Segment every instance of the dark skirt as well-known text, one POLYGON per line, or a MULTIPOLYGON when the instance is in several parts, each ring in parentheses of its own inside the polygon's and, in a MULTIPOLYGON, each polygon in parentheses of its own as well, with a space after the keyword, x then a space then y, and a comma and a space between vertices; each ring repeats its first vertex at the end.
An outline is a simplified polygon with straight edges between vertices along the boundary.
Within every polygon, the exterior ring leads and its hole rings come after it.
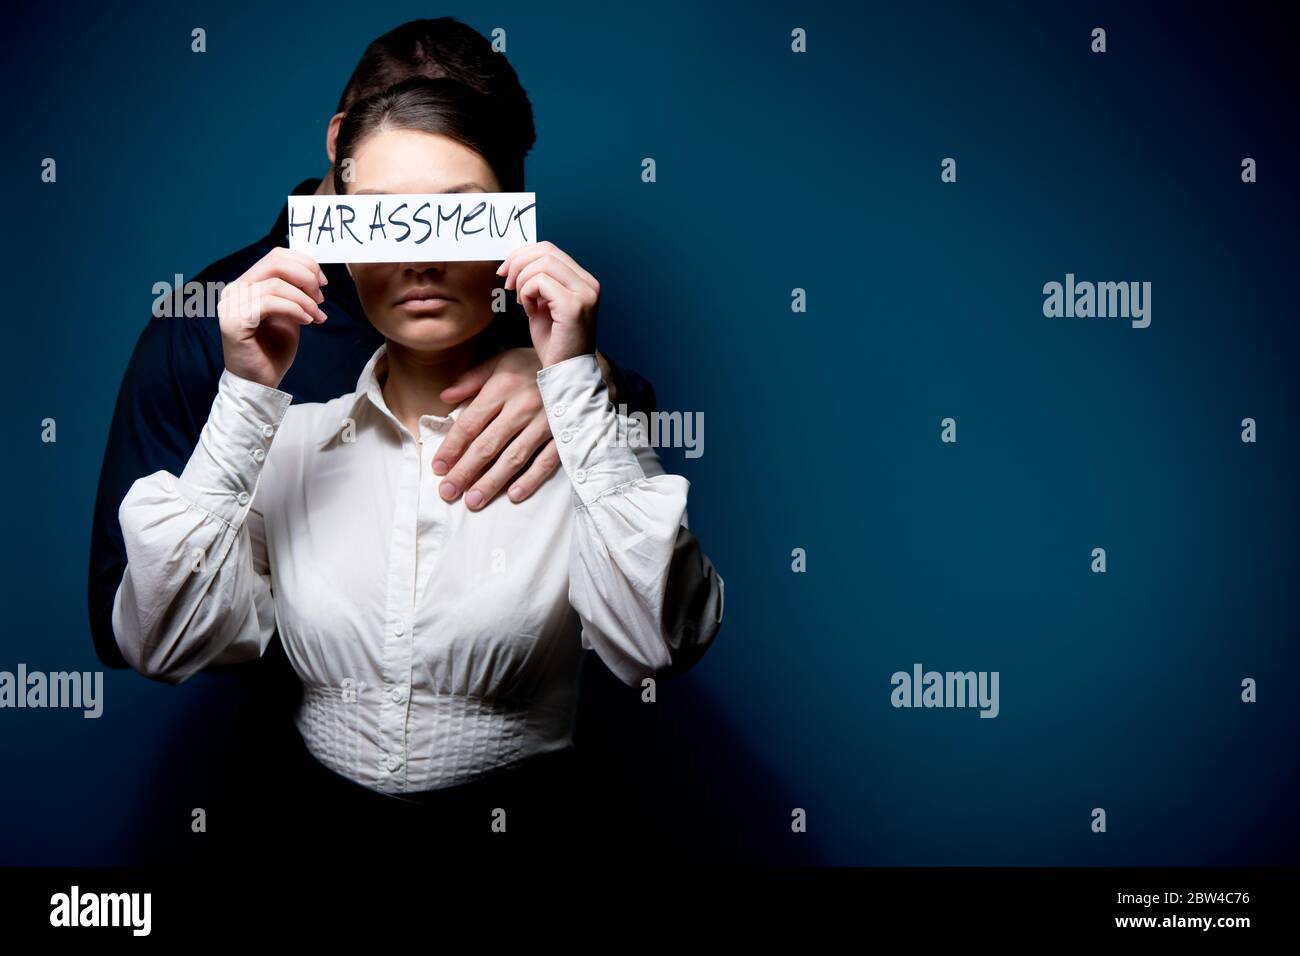
POLYGON ((419 793, 393 795, 370 789, 326 768, 303 749, 294 787, 300 795, 280 835, 292 841, 299 856, 329 862, 351 857, 371 857, 377 850, 406 853, 427 850, 434 858, 456 857, 467 864, 500 862, 549 851, 566 854, 587 843, 596 819, 583 810, 577 751, 572 747, 531 757, 468 783, 419 793))

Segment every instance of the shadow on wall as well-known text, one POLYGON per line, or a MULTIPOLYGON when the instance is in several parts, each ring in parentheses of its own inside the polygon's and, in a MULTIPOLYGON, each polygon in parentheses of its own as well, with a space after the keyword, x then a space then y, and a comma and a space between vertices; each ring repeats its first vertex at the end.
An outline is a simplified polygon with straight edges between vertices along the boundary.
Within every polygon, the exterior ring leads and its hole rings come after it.
POLYGON ((827 862, 812 835, 791 832, 791 809, 800 804, 781 780, 758 760, 743 737, 691 673, 658 684, 656 703, 642 703, 639 689, 623 685, 592 653, 586 656, 576 740, 584 756, 608 790, 608 798, 626 803, 629 845, 654 856, 648 861, 681 859, 707 863, 757 865, 813 865, 827 862))

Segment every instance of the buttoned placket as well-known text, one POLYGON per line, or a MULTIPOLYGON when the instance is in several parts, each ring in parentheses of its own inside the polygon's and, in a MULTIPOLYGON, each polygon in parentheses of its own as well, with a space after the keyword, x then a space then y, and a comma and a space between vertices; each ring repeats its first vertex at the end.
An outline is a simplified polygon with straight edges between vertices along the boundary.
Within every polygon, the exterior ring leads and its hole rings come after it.
POLYGON ((414 603, 413 598, 414 562, 419 486, 420 445, 393 419, 401 439, 401 463, 390 539, 382 664, 382 679, 379 727, 381 750, 381 772, 404 790, 408 755, 407 708, 412 660, 414 603))
POLYGON ((438 487, 443 479, 435 475, 431 468, 434 454, 454 422, 452 417, 425 415, 420 420, 420 459, 421 491, 418 509, 417 539, 415 601, 419 600, 445 542, 449 504, 443 500, 438 492, 438 487))
POLYGON ((386 408, 384 412, 400 435, 402 462, 394 511, 388 568, 386 620, 387 624, 384 644, 382 699, 380 715, 381 772, 405 790, 410 740, 409 716, 419 593, 446 536, 446 504, 437 493, 437 479, 432 470, 432 455, 452 423, 452 417, 421 416, 419 438, 415 438, 386 408))

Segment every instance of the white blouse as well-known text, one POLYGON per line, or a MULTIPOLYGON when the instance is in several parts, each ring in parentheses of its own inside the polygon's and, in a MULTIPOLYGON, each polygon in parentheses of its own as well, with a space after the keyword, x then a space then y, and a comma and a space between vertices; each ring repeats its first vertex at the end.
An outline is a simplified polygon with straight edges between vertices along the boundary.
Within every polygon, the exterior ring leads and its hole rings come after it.
POLYGON ((136 481, 118 510, 129 561, 112 609, 115 638, 127 662, 144 675, 176 685, 211 664, 228 664, 261 656, 276 630, 305 690, 294 721, 310 752, 325 766, 368 787, 390 793, 450 786, 572 743, 581 660, 591 648, 625 684, 687 670, 707 650, 722 620, 724 584, 687 528, 687 479, 666 473, 634 423, 614 411, 595 356, 586 354, 541 370, 536 376, 563 468, 519 505, 501 495, 478 512, 441 500, 430 462, 457 414, 422 417, 417 438, 387 409, 380 388, 387 362, 382 345, 366 365, 354 392, 324 403, 291 405, 290 394, 223 372, 208 422, 180 478, 162 470, 136 481))

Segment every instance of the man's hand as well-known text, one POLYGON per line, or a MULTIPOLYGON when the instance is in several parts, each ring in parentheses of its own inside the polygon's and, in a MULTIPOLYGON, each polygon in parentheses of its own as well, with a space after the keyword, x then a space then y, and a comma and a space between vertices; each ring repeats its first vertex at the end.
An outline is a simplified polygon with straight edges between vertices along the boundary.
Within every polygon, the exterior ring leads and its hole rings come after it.
POLYGON ((444 402, 457 403, 477 394, 472 403, 463 410, 437 451, 433 463, 434 474, 445 477, 438 490, 442 498, 451 503, 463 493, 469 510, 480 510, 508 484, 508 498, 515 503, 525 500, 559 469, 559 459, 535 377, 542 365, 534 349, 518 349, 505 351, 468 372, 439 395, 444 402))

